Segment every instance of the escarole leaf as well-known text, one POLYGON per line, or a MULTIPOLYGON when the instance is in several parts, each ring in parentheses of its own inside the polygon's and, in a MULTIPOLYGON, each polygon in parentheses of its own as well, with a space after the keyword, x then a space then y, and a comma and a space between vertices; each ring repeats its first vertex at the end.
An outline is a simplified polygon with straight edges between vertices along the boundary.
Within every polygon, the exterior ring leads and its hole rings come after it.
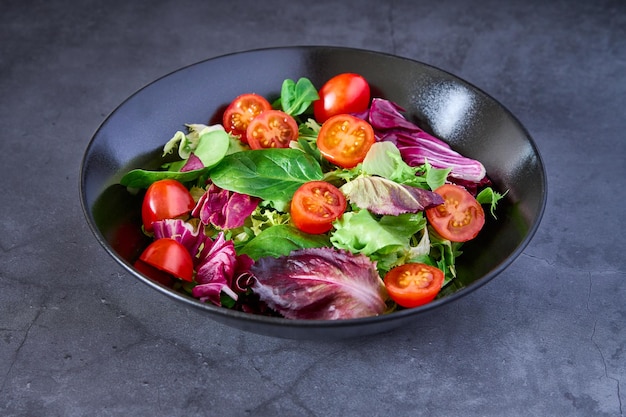
POLYGON ((386 295, 383 283, 378 274, 374 263, 365 256, 352 254, 330 248, 314 248, 295 251, 289 256, 277 258, 268 257, 259 259, 251 268, 251 272, 255 278, 251 288, 269 307, 290 319, 315 319, 319 320, 348 319, 378 315, 384 313, 386 295))
POLYGON ((211 172, 210 177, 214 184, 223 189, 240 193, 267 200, 285 202, 289 201, 297 189, 303 184, 310 181, 323 179, 323 175, 320 165, 313 157, 295 149, 261 149, 227 155, 211 172))
POLYGON ((351 181, 343 185, 340 189, 351 203, 354 204, 360 208, 365 209, 375 214, 386 215, 397 215, 405 213, 415 213, 444 202, 442 197, 433 192, 416 187, 400 184, 382 177, 372 176, 362 176, 351 181))

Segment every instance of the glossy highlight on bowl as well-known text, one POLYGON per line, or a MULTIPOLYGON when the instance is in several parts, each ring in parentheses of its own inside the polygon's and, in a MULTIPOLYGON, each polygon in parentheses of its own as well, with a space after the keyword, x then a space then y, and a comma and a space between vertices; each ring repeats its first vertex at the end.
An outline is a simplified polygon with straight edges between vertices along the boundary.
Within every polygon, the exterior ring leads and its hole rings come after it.
POLYGON ((547 185, 544 165, 530 134, 504 106, 477 87, 445 71, 417 61, 378 52, 338 47, 305 46, 264 49, 235 53, 210 59, 182 68, 155 81, 136 92, 111 113, 96 132, 85 152, 80 174, 80 199, 86 219, 98 242, 121 266, 138 279, 177 302, 173 308, 198 308, 214 320, 242 330, 278 337, 301 339, 334 339, 374 334, 394 329, 433 312, 477 289, 497 276, 521 254, 537 230, 546 204, 547 185), (458 260, 458 288, 424 306, 375 317, 339 321, 295 320, 249 314, 207 304, 148 279, 131 265, 150 241, 141 233, 141 196, 130 193, 118 182, 124 174, 134 168, 157 169, 161 161, 161 150, 164 143, 187 123, 219 123, 222 111, 233 98, 243 93, 254 92, 270 99, 278 98, 283 79, 307 77, 317 86, 342 71, 362 74, 370 84, 373 96, 390 99, 405 109, 407 118, 447 142, 458 152, 483 163, 495 189, 507 193, 497 209, 497 221, 490 217, 478 238, 463 247, 463 254, 458 260))

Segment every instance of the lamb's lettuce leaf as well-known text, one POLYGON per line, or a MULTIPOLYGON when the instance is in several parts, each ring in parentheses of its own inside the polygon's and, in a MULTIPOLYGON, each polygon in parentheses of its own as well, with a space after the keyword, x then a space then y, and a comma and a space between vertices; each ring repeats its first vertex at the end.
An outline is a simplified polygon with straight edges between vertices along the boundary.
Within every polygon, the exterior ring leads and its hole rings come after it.
POLYGON ((302 77, 296 82, 291 79, 284 79, 281 89, 281 95, 279 101, 280 106, 284 112, 292 116, 297 116, 306 112, 314 101, 318 100, 319 96, 316 88, 309 79, 302 77))

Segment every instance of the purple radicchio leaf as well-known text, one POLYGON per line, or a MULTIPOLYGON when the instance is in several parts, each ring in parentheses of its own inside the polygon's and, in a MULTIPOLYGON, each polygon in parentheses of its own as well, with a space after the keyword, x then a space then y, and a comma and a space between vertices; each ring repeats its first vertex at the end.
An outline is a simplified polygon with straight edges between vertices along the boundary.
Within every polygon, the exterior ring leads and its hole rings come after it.
POLYGON ((269 307, 289 319, 316 319, 323 320, 355 318, 378 315, 384 313, 386 294, 383 283, 378 274, 375 263, 363 255, 354 255, 349 252, 326 248, 294 250, 290 255, 278 258, 268 257, 259 259, 250 270, 255 278, 251 288, 269 307))
POLYGON ((182 172, 196 170, 204 168, 204 165, 199 157, 198 157, 194 154, 192 152, 184 165, 180 170, 182 172))
POLYGON ((427 162, 435 168, 444 169, 451 167, 450 178, 472 183, 480 183, 484 181, 486 174, 484 166, 478 161, 464 156, 455 151, 446 143, 440 139, 428 133, 402 116, 403 109, 393 102, 375 97, 372 101, 369 114, 369 121, 375 131, 378 140, 385 140, 393 142, 398 147, 405 162, 413 167, 427 162))
POLYGON ((376 176, 366 176, 364 177, 359 177, 343 185, 341 190, 350 202, 363 209, 366 209, 372 213, 382 215, 397 215, 405 213, 416 213, 431 207, 442 204, 444 201, 442 197, 434 192, 416 187, 400 184, 385 178, 376 176))
POLYGON ((196 279, 197 284, 192 291, 192 295, 203 302, 210 301, 219 306, 221 305, 220 296, 222 291, 237 301, 237 294, 232 290, 230 286, 234 279, 237 268, 237 257, 235 251, 233 241, 225 239, 223 232, 220 232, 215 240, 207 239, 199 255, 199 263, 196 269, 196 279))
POLYGON ((248 195, 230 191, 219 188, 215 184, 211 184, 207 190, 201 197, 192 212, 192 216, 199 217, 202 223, 206 225, 211 224, 222 229, 231 229, 243 226, 245 221, 257 207, 259 203, 259 199, 248 195))
POLYGON ((218 306, 222 305, 220 298, 222 291, 237 301, 237 292, 242 292, 246 290, 245 285, 250 274, 249 270, 254 261, 246 255, 236 255, 233 242, 225 239, 221 231, 214 241, 204 233, 204 227, 195 228, 190 224, 179 219, 169 219, 153 222, 155 238, 171 238, 182 244, 192 256, 196 273, 195 280, 197 284, 192 291, 192 295, 203 302, 210 301, 218 306))
POLYGON ((202 226, 196 229, 191 224, 179 219, 168 219, 157 221, 153 223, 154 233, 156 239, 163 238, 171 238, 182 244, 188 251, 196 262, 197 261, 196 257, 200 248, 205 242, 209 238, 206 236, 202 226))

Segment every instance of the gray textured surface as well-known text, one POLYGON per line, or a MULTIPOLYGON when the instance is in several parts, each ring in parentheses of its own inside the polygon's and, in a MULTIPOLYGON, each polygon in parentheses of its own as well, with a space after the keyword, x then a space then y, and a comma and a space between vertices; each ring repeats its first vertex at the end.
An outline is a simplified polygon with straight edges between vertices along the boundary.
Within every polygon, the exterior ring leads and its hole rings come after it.
POLYGON ((45 1, 3 0, 0 4, 0 171, 3 181, 0 215, 0 416, 203 416, 337 416, 623 416, 626 412, 626 269, 623 238, 626 165, 626 5, 623 1, 565 2, 436 1, 286 2, 45 1), (349 46, 395 53, 440 67, 470 81, 498 99, 524 123, 537 142, 548 170, 549 198, 541 228, 522 256, 499 278, 432 317, 383 336, 329 343, 291 341, 244 333, 207 320, 199 312, 180 309, 163 296, 131 278, 100 247, 88 229, 78 202, 78 175, 81 158, 89 139, 108 113, 134 91, 172 70, 213 56, 260 47, 306 44, 349 46))

